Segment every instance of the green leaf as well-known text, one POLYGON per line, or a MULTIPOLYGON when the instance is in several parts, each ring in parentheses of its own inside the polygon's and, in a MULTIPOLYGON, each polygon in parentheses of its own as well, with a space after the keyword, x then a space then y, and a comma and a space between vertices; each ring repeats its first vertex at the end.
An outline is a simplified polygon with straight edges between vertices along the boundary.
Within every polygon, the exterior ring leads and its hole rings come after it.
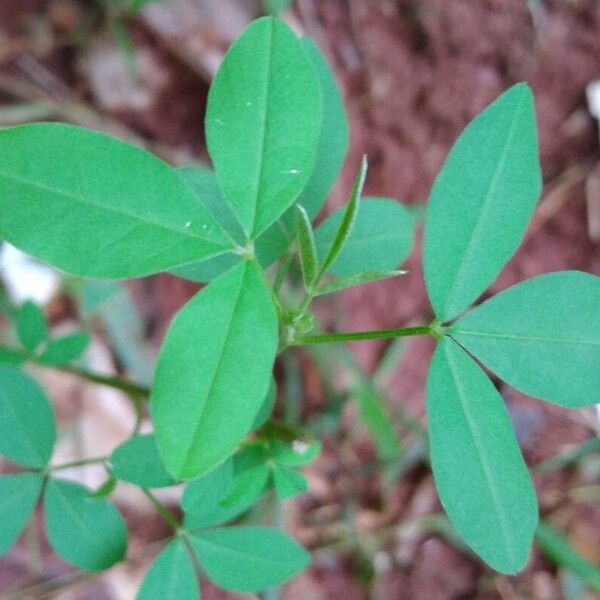
POLYGON ((207 168, 191 166, 178 169, 178 171, 188 185, 194 192, 200 204, 210 212, 212 216, 216 219, 223 229, 237 244, 245 244, 245 235, 237 218, 221 193, 215 172, 207 168))
POLYGON ((237 504, 233 506, 226 507, 219 505, 209 509, 196 512, 186 512, 184 516, 184 526, 187 531, 193 531, 226 523, 231 521, 237 518, 247 511, 255 502, 257 498, 250 498, 246 504, 237 504))
POLYGON ((453 525, 470 548, 496 570, 505 573, 516 573, 527 563, 538 516, 535 492, 511 425, 509 417, 501 397, 487 376, 451 339, 443 338, 439 343, 432 360, 427 383, 427 411, 429 424, 431 460, 436 484, 441 501, 453 525))
POLYGON ((512 87, 491 104, 468 125, 452 148, 434 184, 429 201, 424 234, 424 274, 429 297, 437 317, 442 321, 451 319, 468 307, 492 282, 520 244, 541 190, 541 181, 532 90, 525 84, 521 83, 512 87))
POLYGON ((302 273, 305 289, 310 290, 315 282, 318 272, 318 262, 313 232, 309 218, 304 208, 300 205, 296 205, 296 227, 298 240, 299 254, 302 273))
POLYGON ((272 224, 297 198, 312 174, 322 121, 322 102, 318 77, 299 40, 283 22, 267 17, 253 22, 228 51, 210 89, 205 127, 208 147, 221 189, 248 236, 255 238, 272 224))
MULTIPOLYGON (((406 208, 396 201, 378 198, 365 198, 360 205, 353 228, 336 260, 328 271, 340 277, 352 277, 367 271, 392 271, 407 258, 412 249, 414 240, 413 230, 414 220, 406 208)), ((324 259, 344 217, 344 207, 341 207, 326 219, 315 231, 315 237, 319 259, 324 259)))
POLYGON ((91 340, 91 336, 86 332, 80 331, 50 340, 40 356, 36 362, 46 365, 57 366, 67 364, 82 357, 91 340))
POLYGON ((269 480, 270 470, 267 462, 269 457, 264 447, 259 443, 245 445, 233 458, 233 465, 234 473, 233 484, 227 495, 219 504, 226 508, 234 508, 240 506, 248 506, 255 502, 263 493, 269 480))
POLYGON ((341 95, 334 76, 323 54, 316 43, 310 37, 305 37, 300 40, 304 50, 313 64, 319 77, 323 99, 323 117, 314 170, 310 179, 299 197, 299 203, 305 208, 308 215, 311 220, 316 217, 339 175, 348 150, 349 136, 347 119, 341 95))
POLYGON ((559 566, 567 569, 578 576, 589 587, 596 592, 600 594, 600 568, 586 559, 572 546, 567 538, 550 525, 541 521, 537 527, 536 540, 543 551, 553 562, 559 566))
MULTIPOLYGON (((219 191, 215 174, 211 171, 194 167, 179 169, 184 178, 197 195, 198 199, 213 215, 232 239, 240 245, 245 244, 245 236, 237 219, 219 191)), ((232 253, 228 253, 209 259, 200 261, 171 270, 172 274, 197 282, 208 282, 231 268, 240 262, 241 257, 232 253)), ((280 226, 276 223, 265 231, 255 242, 255 253, 261 265, 266 268, 274 262, 285 252, 289 243, 280 226)))
POLYGON ((146 574, 141 587, 136 597, 137 600, 196 600, 200 597, 197 577, 194 564, 182 539, 175 539, 164 548, 157 557, 146 574))
POLYGON ((228 494, 220 503, 221 507, 234 509, 243 507, 247 507, 253 504, 262 496, 266 489, 269 482, 270 470, 266 463, 253 468, 249 469, 235 477, 233 485, 228 494))
POLYGON ((0 364, 0 453, 12 461, 32 468, 43 468, 49 461, 56 438, 56 430, 54 414, 51 406, 43 391, 36 382, 13 366, 6 364, 0 364))
POLYGON ((306 568, 310 562, 310 555, 295 540, 276 529, 261 527, 230 527, 230 528, 211 530, 195 535, 192 539, 193 546, 208 577, 219 586, 225 589, 243 592, 257 592, 286 581, 306 568))
POLYGON ((127 545, 127 533, 124 521, 117 509, 105 499, 93 498, 85 487, 73 482, 50 478, 47 483, 44 500, 44 506, 48 539, 53 550, 66 561, 83 570, 96 571, 106 569, 124 558, 127 545))
POLYGON ((370 271, 339 279, 334 280, 328 283, 321 285, 314 295, 319 296, 337 292, 353 287, 369 283, 383 280, 407 274, 409 271, 397 270, 392 271, 370 271))
POLYGON ((470 352, 510 385, 529 395, 570 408, 575 408, 599 403, 600 396, 600 278, 587 273, 568 271, 542 275, 513 286, 481 304, 451 327, 451 335, 470 352))
POLYGON ((268 421, 271 416, 275 405, 277 393, 276 381, 272 378, 267 394, 251 428, 253 430, 258 429, 268 421))
POLYGON ((143 276, 223 253, 233 245, 231 241, 174 169, 147 152, 103 134, 64 124, 48 123, 27 125, 0 130, 0 235, 22 250, 58 268, 75 275, 102 278, 126 278, 143 276))
POLYGON ((332 269, 343 250, 353 230, 357 217, 362 191, 366 177, 368 165, 366 155, 362 159, 358 174, 355 180, 348 203, 339 209, 340 214, 333 222, 333 226, 326 225, 327 221, 317 228, 315 232, 315 241, 317 245, 317 250, 321 265, 318 280, 320 276, 332 269))
POLYGON ((206 513, 217 505, 228 493, 232 486, 234 474, 232 459, 227 459, 226 461, 205 475, 197 479, 192 480, 186 487, 182 497, 181 504, 182 509, 186 512, 198 514, 206 513))
POLYGON ((0 362, 9 364, 13 365, 17 365, 25 362, 26 358, 22 350, 4 347, 0 347, 0 362))
POLYGON ((265 464, 267 457, 260 444, 251 444, 244 447, 223 465, 227 472, 218 474, 214 471, 197 480, 190 482, 183 497, 185 516, 184 524, 187 530, 194 530, 221 524, 237 517, 246 511, 258 498, 264 490, 268 476, 268 469, 265 464), (247 471, 259 466, 267 473, 262 484, 256 478, 244 476, 247 471), (224 500, 229 500, 229 505, 216 504, 224 500), (246 487, 246 483, 250 483, 250 487, 246 487), (220 483, 214 480, 221 479, 220 483))
POLYGON ((20 308, 17 317, 17 332, 20 340, 24 348, 32 352, 48 337, 48 326, 44 313, 38 305, 31 301, 26 301, 20 308))
POLYGON ((3 525, 0 529, 0 556, 4 554, 16 541, 22 532, 32 512, 39 497, 43 480, 40 475, 31 473, 20 473, 12 475, 4 475, 0 477, 0 521, 3 525))
POLYGON ((272 465, 272 471, 273 481, 277 495, 280 500, 288 499, 308 491, 308 483, 305 477, 297 471, 288 467, 280 465, 272 465))
POLYGON ((113 473, 118 479, 129 482, 144 488, 155 488, 172 486, 176 483, 164 466, 159 453, 154 434, 136 436, 125 442, 115 449, 110 459, 113 469, 113 473))
POLYGON ((118 483, 118 479, 114 476, 110 475, 103 484, 100 485, 97 489, 90 493, 90 498, 108 498, 114 491, 118 483))
POLYGON ((207 283, 229 270, 241 261, 241 257, 232 253, 228 253, 210 259, 171 269, 170 273, 187 280, 199 283, 207 283))
MULTIPOLYGON (((299 197, 297 203, 303 206, 311 221, 317 216, 339 174, 347 153, 349 138, 347 119, 341 95, 332 72, 317 44, 310 37, 305 37, 300 40, 304 50, 313 64, 319 77, 323 99, 323 117, 315 164, 311 177, 299 197)), ((258 238, 256 245, 257 256, 264 267, 268 266, 283 254, 287 247, 286 237, 281 230, 281 224, 290 231, 294 231, 294 209, 290 208, 282 217, 279 223, 274 225, 258 238), (266 250, 271 250, 267 256, 266 250)))
POLYGON ((207 472, 224 460, 235 448, 249 431, 266 395, 271 378, 271 372, 278 344, 278 320, 269 291, 254 265, 245 262, 216 279, 185 305, 175 318, 168 331, 159 356, 151 399, 151 408, 158 446, 168 470, 178 479, 190 479, 207 472))

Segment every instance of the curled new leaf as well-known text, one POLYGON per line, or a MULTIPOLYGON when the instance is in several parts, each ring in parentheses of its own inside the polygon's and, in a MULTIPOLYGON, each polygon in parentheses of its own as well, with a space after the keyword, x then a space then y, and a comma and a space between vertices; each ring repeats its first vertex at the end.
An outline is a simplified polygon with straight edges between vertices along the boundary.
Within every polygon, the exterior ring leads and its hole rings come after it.
POLYGON ((318 273, 318 261, 317 257, 314 237, 310 221, 306 212, 302 206, 296 205, 296 224, 300 261, 304 285, 307 290, 311 290, 318 273))

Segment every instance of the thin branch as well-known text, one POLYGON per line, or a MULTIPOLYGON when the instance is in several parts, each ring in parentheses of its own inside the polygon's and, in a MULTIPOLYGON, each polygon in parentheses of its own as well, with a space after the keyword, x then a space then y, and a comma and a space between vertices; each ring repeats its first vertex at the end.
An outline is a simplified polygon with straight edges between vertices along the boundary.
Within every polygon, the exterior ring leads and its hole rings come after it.
POLYGON ((389 329, 354 332, 344 332, 318 335, 308 336, 297 336, 288 344, 292 346, 316 344, 357 341, 383 339, 412 336, 427 335, 432 335, 432 328, 428 325, 423 326, 389 329))

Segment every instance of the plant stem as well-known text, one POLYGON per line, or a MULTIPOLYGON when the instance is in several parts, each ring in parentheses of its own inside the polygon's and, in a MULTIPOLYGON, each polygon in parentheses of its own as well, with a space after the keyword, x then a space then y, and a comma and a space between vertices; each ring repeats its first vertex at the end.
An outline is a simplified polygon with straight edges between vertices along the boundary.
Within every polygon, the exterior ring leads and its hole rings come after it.
POLYGON ((20 349, 4 346, 0 346, 0 350, 14 357, 16 361, 29 362, 38 366, 73 374, 88 381, 120 390, 131 397, 140 398, 145 398, 150 396, 150 390, 148 387, 132 382, 120 376, 111 376, 98 374, 90 371, 84 368, 71 365, 50 365, 40 361, 30 353, 20 349))
POLYGON ((29 552, 29 568, 30 574, 33 578, 37 578, 41 575, 43 568, 43 562, 41 550, 41 545, 36 512, 35 509, 30 518, 26 531, 26 542, 29 552))
POLYGON ((107 376, 94 373, 79 367, 69 365, 53 366, 33 361, 38 365, 44 367, 53 368, 60 371, 73 374, 81 378, 94 383, 110 387, 121 391, 130 396, 147 398, 150 394, 150 388, 137 384, 119 376, 107 376))
POLYGON ((299 336, 294 338, 289 345, 293 346, 315 344, 342 342, 368 340, 385 339, 410 336, 427 335, 432 333, 431 326, 423 326, 389 329, 354 332, 344 332, 318 335, 308 336, 299 336))
POLYGON ((94 464, 98 464, 105 463, 109 460, 108 456, 99 457, 79 460, 75 461, 54 466, 50 466, 49 469, 51 472, 90 465, 94 464))
POLYGON ((177 519, 170 510, 167 509, 165 505, 158 500, 147 488, 140 488, 153 505, 157 511, 170 526, 177 532, 181 529, 181 525, 177 519))

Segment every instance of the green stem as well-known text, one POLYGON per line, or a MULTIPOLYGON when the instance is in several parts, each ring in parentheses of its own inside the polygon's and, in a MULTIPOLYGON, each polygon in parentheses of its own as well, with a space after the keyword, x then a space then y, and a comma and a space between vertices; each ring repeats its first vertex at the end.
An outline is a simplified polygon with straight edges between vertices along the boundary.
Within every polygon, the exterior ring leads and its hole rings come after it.
POLYGON ((105 463, 109 460, 108 456, 99 457, 79 460, 71 462, 49 467, 49 471, 53 472, 56 471, 85 466, 95 464, 101 464, 105 463))
POLYGON ((307 336, 299 336, 294 338, 290 344, 295 346, 303 345, 367 340, 385 339, 410 336, 427 335, 432 333, 431 326, 423 326, 389 329, 354 332, 346 332, 307 336))
POLYGON ((157 511, 163 518, 167 524, 169 524, 173 528, 175 532, 179 532, 182 526, 173 514, 167 509, 165 505, 160 502, 147 488, 140 488, 153 505, 157 511))
POLYGON ((0 350, 14 358, 15 361, 29 362, 38 366, 68 373, 75 375, 85 380, 101 385, 107 386, 121 391, 133 398, 147 398, 150 394, 150 389, 145 386, 137 384, 119 376, 110 376, 98 374, 90 371, 84 368, 71 365, 50 365, 40 361, 37 357, 26 351, 21 349, 4 346, 0 346, 0 350))
POLYGON ((131 382, 124 378, 117 376, 108 376, 100 375, 79 367, 69 365, 53 366, 40 363, 34 361, 37 365, 50 368, 75 375, 81 378, 94 383, 110 387, 121 391, 132 397, 143 398, 149 397, 151 390, 147 387, 131 382))

